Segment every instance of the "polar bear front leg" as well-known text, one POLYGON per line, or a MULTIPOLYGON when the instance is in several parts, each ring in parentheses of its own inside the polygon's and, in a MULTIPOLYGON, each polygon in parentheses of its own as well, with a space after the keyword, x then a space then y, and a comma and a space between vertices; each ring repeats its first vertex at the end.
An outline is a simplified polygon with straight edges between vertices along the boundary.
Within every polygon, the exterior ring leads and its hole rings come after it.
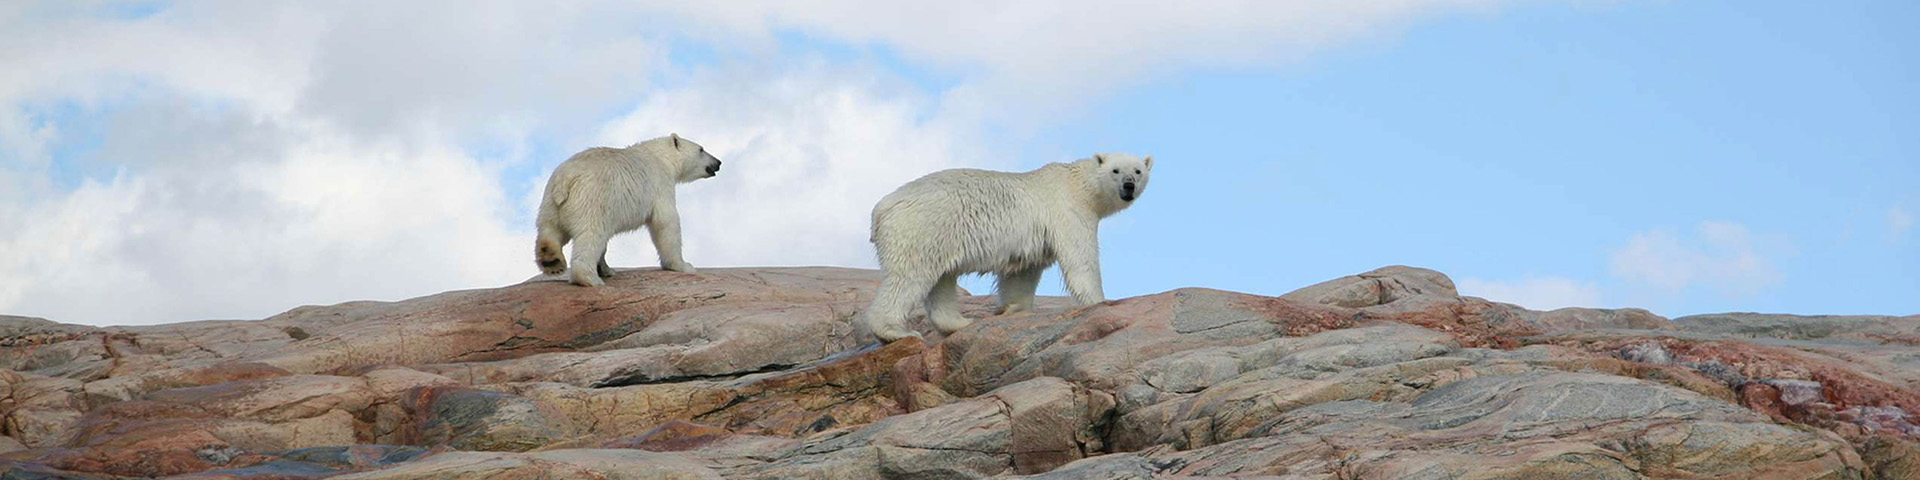
POLYGON ((649 221, 648 230, 654 244, 663 269, 685 273, 697 273, 697 270, 682 258, 682 249, 680 223, 676 208, 671 202, 659 202, 649 221))
POLYGON ((903 338, 920 336, 917 332, 906 328, 905 324, 914 304, 928 295, 934 279, 926 278, 889 271, 883 279, 872 304, 864 313, 869 330, 877 337, 885 342, 892 342, 903 338))
POLYGON ((1003 315, 1023 312, 1033 310, 1035 293, 1046 267, 1043 265, 1000 276, 996 282, 997 295, 1000 308, 996 314, 1003 315))
POLYGON ((971 324, 971 321, 960 314, 957 304, 958 287, 957 283, 958 273, 947 273, 936 281, 926 297, 925 307, 930 321, 943 333, 950 334, 971 324))
POLYGON ((1053 246, 1064 274, 1066 286, 1078 304, 1083 306, 1100 303, 1105 301, 1101 278, 1097 240, 1097 233, 1090 231, 1076 232, 1056 236, 1056 242, 1053 246))

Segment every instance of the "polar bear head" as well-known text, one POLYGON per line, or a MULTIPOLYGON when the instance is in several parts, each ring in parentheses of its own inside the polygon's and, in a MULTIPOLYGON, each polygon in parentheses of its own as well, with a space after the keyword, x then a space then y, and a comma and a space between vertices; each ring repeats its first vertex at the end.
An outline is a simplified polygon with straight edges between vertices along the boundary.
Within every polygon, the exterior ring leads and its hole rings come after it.
POLYGON ((1095 155, 1094 184, 1102 195, 1111 195, 1119 200, 1122 209, 1145 193, 1153 164, 1152 156, 1148 156, 1143 158, 1121 153, 1104 153, 1095 155))
POLYGON ((707 152, 704 147, 681 137, 674 133, 665 139, 670 150, 675 154, 673 159, 679 168, 677 182, 684 183, 716 176, 722 162, 716 157, 707 152))

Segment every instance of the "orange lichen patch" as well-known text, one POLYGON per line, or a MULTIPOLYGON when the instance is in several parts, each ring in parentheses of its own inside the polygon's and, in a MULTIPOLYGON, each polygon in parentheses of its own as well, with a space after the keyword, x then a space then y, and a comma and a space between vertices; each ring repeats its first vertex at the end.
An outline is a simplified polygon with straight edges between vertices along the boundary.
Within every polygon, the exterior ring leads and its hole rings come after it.
POLYGON ((1920 346, 1920 336, 1887 334, 1868 332, 1864 332, 1857 335, 1866 338, 1871 339, 1880 343, 1888 345, 1920 346))
POLYGON ((1288 336, 1307 336, 1326 331, 1350 328, 1360 323, 1365 315, 1356 309, 1332 306, 1314 305, 1275 297, 1245 296, 1236 300, 1235 307, 1260 314, 1270 319, 1288 336))
POLYGON ((244 363, 221 363, 198 369, 194 369, 184 373, 179 380, 179 386, 196 386, 280 377, 293 374, 287 370, 267 364, 254 362, 244 363))
POLYGON ((1487 301, 1472 298, 1434 304, 1423 309, 1405 312, 1379 313, 1368 310, 1326 305, 1318 305, 1271 297, 1246 296, 1238 301, 1237 307, 1269 316, 1289 336, 1308 336, 1326 331, 1350 328, 1370 322, 1384 321, 1408 324, 1442 332, 1455 338, 1462 346, 1508 349, 1525 346, 1518 338, 1541 334, 1538 329, 1516 318, 1506 308, 1487 301))
POLYGON ((1741 343, 1676 341, 1668 346, 1678 359, 1684 361, 1715 361, 1737 368, 1749 378, 1782 378, 1811 380, 1822 384, 1822 396, 1826 403, 1834 404, 1836 410, 1856 406, 1895 406, 1909 412, 1920 411, 1920 395, 1885 382, 1867 377, 1847 369, 1846 365, 1837 365, 1804 356, 1791 349, 1741 343))
POLYGON ((681 421, 669 421, 637 437, 614 440, 602 445, 606 448, 615 448, 634 449, 661 452, 672 452, 696 450, 732 435, 732 432, 724 428, 681 421))
POLYGON ((1509 312, 1500 306, 1478 299, 1465 299, 1459 302, 1439 304, 1421 311, 1393 314, 1381 319, 1414 325, 1442 332, 1454 337, 1465 347, 1478 347, 1510 349, 1526 346, 1518 339, 1542 333, 1529 324, 1512 318, 1509 312))
POLYGON ((1739 404, 1767 416, 1777 422, 1785 423, 1790 420, 1785 413, 1786 406, 1782 404, 1779 390, 1772 386, 1761 383, 1749 383, 1740 388, 1739 404))

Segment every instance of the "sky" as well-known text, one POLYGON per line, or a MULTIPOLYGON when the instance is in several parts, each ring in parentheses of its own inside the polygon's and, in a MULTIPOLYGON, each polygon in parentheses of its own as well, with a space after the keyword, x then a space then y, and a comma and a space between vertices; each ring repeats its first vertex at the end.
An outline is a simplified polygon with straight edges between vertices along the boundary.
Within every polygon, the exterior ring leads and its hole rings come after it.
MULTIPOLYGON (((877 265, 865 235, 871 205, 902 182, 948 167, 1024 170, 1110 151, 1155 157, 1152 186, 1136 205, 1101 224, 1103 274, 1110 299, 1197 286, 1269 295, 1392 264, 1429 267, 1451 275, 1462 293, 1532 307, 1640 307, 1668 316, 1730 311, 1920 315, 1920 33, 1909 27, 1920 3, 1905 1, 1466 0, 1111 2, 881 2, 797 0, 718 2, 165 2, 0 2, 0 248, 0 313, 100 326, 264 317, 302 305, 391 299, 517 283, 534 276, 532 216, 548 171, 575 151, 677 133, 704 145, 728 164, 720 176, 679 188, 688 260, 698 266, 877 265)), ((608 260, 621 268, 658 264, 644 232, 615 238, 608 260)), ((1048 273, 1042 294, 1062 292, 1057 270, 1048 273)), ((992 279, 974 277, 962 285, 984 295, 992 279)))

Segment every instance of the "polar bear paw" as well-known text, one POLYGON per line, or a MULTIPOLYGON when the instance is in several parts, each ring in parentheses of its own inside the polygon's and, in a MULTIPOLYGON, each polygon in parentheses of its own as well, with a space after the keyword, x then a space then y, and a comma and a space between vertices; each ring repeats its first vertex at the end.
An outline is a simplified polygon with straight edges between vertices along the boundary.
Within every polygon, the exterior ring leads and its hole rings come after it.
POLYGON ((913 337, 922 337, 918 332, 899 326, 885 326, 874 328, 872 333, 878 338, 887 344, 904 338, 913 337))
POLYGON ((691 274, 698 273, 697 269, 689 263, 683 262, 671 262, 669 263, 663 263, 662 268, 666 270, 691 274))
POLYGON ((575 270, 570 273, 570 282, 575 285, 590 287, 600 287, 605 285, 605 282, 598 276, 597 272, 575 270))

